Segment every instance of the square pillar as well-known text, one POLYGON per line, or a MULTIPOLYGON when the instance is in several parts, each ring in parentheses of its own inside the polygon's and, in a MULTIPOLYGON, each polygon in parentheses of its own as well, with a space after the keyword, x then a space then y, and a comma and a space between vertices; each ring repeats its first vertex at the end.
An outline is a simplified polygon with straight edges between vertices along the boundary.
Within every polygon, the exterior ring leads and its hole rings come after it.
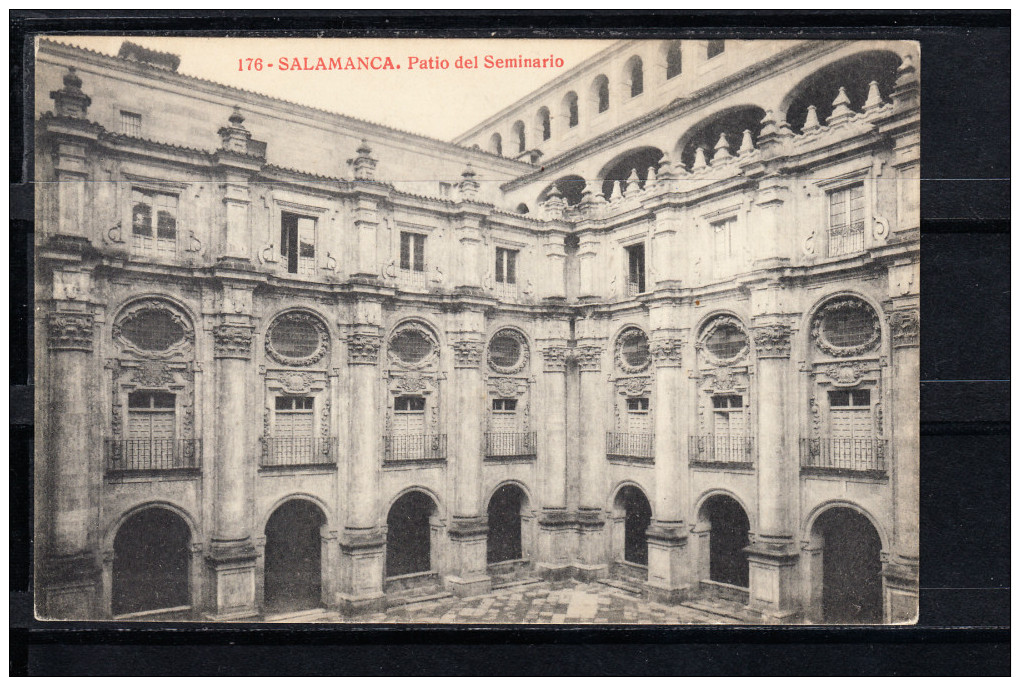
POLYGON ((798 580, 798 554, 794 549, 792 541, 785 539, 768 539, 759 536, 759 541, 744 549, 748 556, 750 586, 749 605, 751 609, 760 613, 764 623, 790 623, 799 621, 798 601, 800 596, 796 587, 798 580))
POLYGON ((448 588, 457 596, 464 597, 485 594, 491 590, 491 579, 487 572, 487 548, 488 526, 485 517, 464 518, 455 516, 447 532, 450 539, 450 568, 454 573, 446 578, 448 588))
POLYGON ((385 599, 383 590, 386 537, 382 529, 356 529, 348 527, 342 534, 339 540, 340 558, 340 590, 338 596, 338 606, 344 614, 355 614, 381 611, 385 609, 385 599))
POLYGON ((648 547, 648 575, 647 588, 650 600, 662 603, 676 603, 686 600, 694 591, 691 580, 692 566, 687 536, 683 531, 683 524, 657 521, 651 525, 647 531, 648 547))
POLYGON ((257 553, 252 543, 222 544, 214 542, 210 556, 206 558, 208 576, 211 584, 206 605, 212 611, 206 615, 211 621, 229 621, 251 619, 258 616, 256 600, 256 575, 257 553))
POLYGON ((544 509, 538 520, 539 532, 539 557, 535 567, 536 573, 546 580, 564 580, 570 578, 573 573, 573 564, 575 557, 577 540, 576 521, 570 513, 563 509, 544 509))

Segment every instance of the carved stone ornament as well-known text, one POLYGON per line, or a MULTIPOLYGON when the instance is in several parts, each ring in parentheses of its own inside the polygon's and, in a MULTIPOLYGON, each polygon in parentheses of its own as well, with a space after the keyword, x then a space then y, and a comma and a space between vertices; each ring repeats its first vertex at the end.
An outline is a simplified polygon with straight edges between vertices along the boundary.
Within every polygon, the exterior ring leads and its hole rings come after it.
POLYGON ((463 339, 454 342, 453 346, 455 366, 459 368, 476 368, 480 366, 484 347, 482 341, 470 339, 463 339))
POLYGON ((623 395, 630 397, 636 397, 647 393, 651 387, 651 379, 647 376, 636 376, 617 380, 616 384, 618 392, 623 395))
POLYGON ((158 299, 146 299, 130 305, 122 311, 112 326, 112 336, 123 348, 131 352, 148 357, 164 358, 181 353, 194 344, 194 333, 190 321, 184 312, 171 303, 158 299), (146 346, 137 344, 138 338, 132 339, 134 335, 132 324, 136 322, 144 322, 145 315, 161 315, 167 320, 157 339, 162 345, 146 346))
POLYGON ((891 332, 891 342, 894 348, 913 347, 919 346, 919 313, 915 310, 894 311, 890 316, 889 321, 891 332))
POLYGON ((220 324, 216 326, 213 331, 214 345, 214 357, 219 358, 251 359, 254 331, 254 327, 243 325, 220 324))
POLYGON ((403 393, 423 393, 433 389, 433 383, 431 379, 421 375, 415 374, 406 374, 399 377, 395 383, 395 389, 403 393))
POLYGON ((283 392, 290 394, 304 394, 310 392, 312 379, 311 375, 300 372, 286 372, 281 379, 283 392))
POLYGON ((722 315, 711 320, 704 328, 695 346, 699 352, 708 362, 718 365, 730 365, 744 360, 749 355, 749 344, 746 331, 741 322, 731 315, 722 315), (708 342, 716 332, 728 330, 736 330, 744 336, 744 345, 730 358, 715 352, 709 347, 708 342))
POLYGON ((70 350, 91 351, 93 347, 94 319, 92 313, 54 312, 47 317, 47 337, 50 350, 70 350))
POLYGON ((420 370, 434 368, 437 364, 439 352, 439 345, 431 330, 424 325, 417 322, 406 322, 398 327, 390 336, 387 343, 387 358, 391 365, 400 370, 420 370), (410 361, 402 356, 398 347, 402 344, 413 340, 424 341, 426 345, 423 355, 415 361, 410 361))
POLYGON ((381 337, 376 334, 360 333, 355 333, 348 336, 347 341, 347 345, 348 363, 352 365, 377 365, 382 341, 381 337))
POLYGON ((626 358, 624 354, 624 349, 627 344, 642 340, 648 347, 648 339, 646 334, 640 329, 636 327, 630 327, 621 332, 616 341, 615 346, 615 362, 618 368, 625 373, 638 373, 647 369, 651 361, 650 351, 646 356, 644 360, 636 364, 631 364, 626 358))
POLYGON ((490 340, 487 358, 487 365, 492 371, 502 374, 515 374, 524 370, 530 362, 530 350, 524 337, 517 329, 505 328, 496 332, 490 340), (498 341, 515 341, 518 347, 518 360, 513 364, 508 366, 497 364, 493 358, 493 345, 498 341))
POLYGON ((550 345, 542 348, 544 371, 549 372, 561 372, 565 371, 568 358, 570 354, 569 348, 565 345, 550 345))
POLYGON ((811 330, 811 336, 818 348, 827 354, 837 357, 860 355, 872 350, 878 346, 881 336, 881 330, 878 317, 871 305, 860 299, 852 297, 844 297, 827 302, 815 315, 812 321, 811 330), (826 335, 825 328, 826 321, 833 313, 843 311, 865 313, 869 322, 869 333, 860 343, 850 346, 835 346, 826 335))
POLYGON ((825 373, 835 384, 842 385, 856 385, 861 381, 867 370, 863 364, 846 362, 838 364, 830 365, 826 368, 825 373))
POLYGON ((681 339, 677 338, 658 338, 652 340, 650 347, 653 362, 658 366, 680 367, 682 364, 682 353, 683 343, 681 339))
POLYGON ((274 319, 266 333, 265 346, 267 354, 277 363, 292 366, 305 366, 317 363, 326 355, 329 349, 329 334, 324 323, 313 314, 301 311, 292 311, 282 314, 274 319), (281 339, 275 334, 282 329, 281 325, 314 332, 318 343, 308 355, 302 356, 291 356, 283 353, 280 346, 275 344, 281 339))
POLYGON ((776 324, 753 328, 752 332, 758 358, 788 358, 790 354, 792 332, 790 327, 780 324, 776 324))
POLYGON ((601 371, 601 357, 603 349, 600 345, 585 345, 577 346, 574 352, 578 366, 581 371, 601 371))
POLYGON ((158 387, 163 386, 173 381, 169 365, 163 362, 149 360, 139 363, 136 368, 135 381, 140 385, 151 387, 158 387))
POLYGON ((518 386, 517 382, 509 378, 501 378, 497 379, 494 379, 491 385, 496 392, 502 397, 512 397, 518 393, 518 386))
POLYGON ((743 378, 738 378, 737 375, 726 369, 720 369, 715 372, 708 374, 705 380, 704 391, 714 394, 739 392, 746 389, 743 378))

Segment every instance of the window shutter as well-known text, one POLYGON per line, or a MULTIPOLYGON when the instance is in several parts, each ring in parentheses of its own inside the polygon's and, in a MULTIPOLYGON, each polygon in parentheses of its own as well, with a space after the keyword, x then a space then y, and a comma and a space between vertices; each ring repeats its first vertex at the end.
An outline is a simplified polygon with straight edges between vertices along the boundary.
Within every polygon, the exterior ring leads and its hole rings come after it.
POLYGON ((425 235, 414 235, 414 271, 424 271, 424 255, 425 235))
POLYGON ((516 283, 516 252, 512 251, 505 251, 506 263, 506 282, 512 284, 516 283))
POLYGON ((400 233, 400 269, 409 270, 411 269, 410 256, 410 233, 400 233))

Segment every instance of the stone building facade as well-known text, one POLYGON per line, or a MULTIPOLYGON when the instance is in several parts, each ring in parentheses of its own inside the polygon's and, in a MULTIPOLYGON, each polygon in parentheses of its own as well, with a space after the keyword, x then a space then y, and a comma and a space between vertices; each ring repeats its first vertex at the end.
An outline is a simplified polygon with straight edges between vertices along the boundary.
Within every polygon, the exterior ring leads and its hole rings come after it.
POLYGON ((176 58, 126 43, 116 57, 43 40, 36 61, 37 282, 36 575, 38 614, 54 618, 256 618, 281 610, 325 606, 350 614, 429 594, 474 595, 525 577, 623 580, 662 601, 713 595, 739 601, 766 622, 908 622, 917 613, 918 531, 919 56, 914 42, 625 41, 616 44, 449 143, 179 75, 176 58))

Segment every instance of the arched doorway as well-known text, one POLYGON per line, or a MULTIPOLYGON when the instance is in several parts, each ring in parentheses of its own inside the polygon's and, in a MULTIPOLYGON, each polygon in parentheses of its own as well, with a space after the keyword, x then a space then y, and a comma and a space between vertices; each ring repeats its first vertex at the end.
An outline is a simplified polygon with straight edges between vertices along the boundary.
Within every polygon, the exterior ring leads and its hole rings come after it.
POLYGON ((627 563, 647 566, 648 558, 647 537, 646 533, 651 521, 652 512, 650 504, 643 492, 635 486, 627 485, 620 489, 614 501, 614 516, 615 530, 619 532, 618 525, 622 522, 622 539, 617 535, 614 539, 614 557, 627 563))
POLYGON ((411 491, 400 497, 391 507, 387 517, 386 574, 387 578, 431 571, 432 567, 431 536, 431 519, 436 511, 436 504, 428 495, 419 491, 411 491))
POLYGON ((825 623, 856 624, 882 622, 882 589, 881 540, 877 531, 868 518, 852 508, 836 507, 828 510, 817 518, 813 527, 814 537, 822 542, 821 592, 822 617, 825 623))
POLYGON ((286 502, 274 511, 265 526, 264 595, 264 605, 266 613, 275 613, 315 608, 322 605, 322 546, 321 529, 326 521, 320 508, 308 500, 295 499, 286 502))
POLYGON ((178 514, 163 508, 148 508, 129 517, 120 527, 114 541, 114 557, 112 571, 111 609, 114 616, 119 615, 179 607, 190 605, 190 578, 189 574, 191 533, 187 524, 178 514))
POLYGON ((508 484, 497 489, 493 494, 488 505, 488 517, 487 562, 491 564, 513 560, 523 559, 522 520, 521 514, 527 504, 527 498, 523 490, 518 485, 508 484))
POLYGON ((750 528, 748 517, 740 504, 730 496, 720 494, 708 498, 703 505, 699 520, 708 536, 708 578, 712 581, 747 588, 749 584, 749 565, 744 549, 749 543, 748 535, 750 528))

